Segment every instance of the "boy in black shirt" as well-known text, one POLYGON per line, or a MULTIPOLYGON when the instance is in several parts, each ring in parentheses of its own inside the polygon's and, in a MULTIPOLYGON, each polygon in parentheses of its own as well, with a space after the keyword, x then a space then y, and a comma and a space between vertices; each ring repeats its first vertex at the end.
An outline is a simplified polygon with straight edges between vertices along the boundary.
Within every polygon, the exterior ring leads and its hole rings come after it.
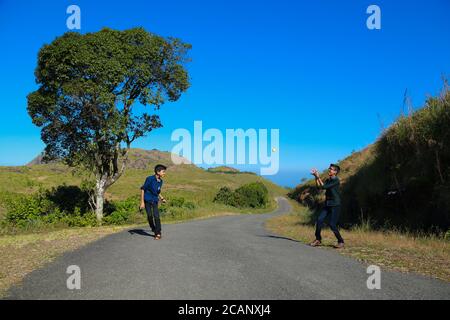
POLYGON ((327 190, 325 194, 326 198, 325 206, 317 219, 315 237, 317 239, 310 244, 315 247, 321 245, 321 231, 325 219, 329 214, 330 218, 330 228, 334 233, 338 241, 336 248, 344 248, 344 241, 337 227, 339 217, 341 201, 340 197, 339 188, 340 182, 337 176, 340 170, 339 166, 335 164, 330 164, 328 171, 329 178, 324 183, 321 179, 317 170, 312 168, 311 172, 314 176, 317 187, 327 190))
POLYGON ((155 234, 155 239, 157 240, 161 239, 161 229, 160 216, 158 208, 158 203, 160 199, 164 203, 167 201, 160 194, 163 182, 162 178, 164 177, 167 169, 164 165, 158 164, 154 169, 155 174, 146 178, 144 184, 141 188, 141 200, 140 209, 145 209, 147 213, 147 216, 150 227, 155 234))

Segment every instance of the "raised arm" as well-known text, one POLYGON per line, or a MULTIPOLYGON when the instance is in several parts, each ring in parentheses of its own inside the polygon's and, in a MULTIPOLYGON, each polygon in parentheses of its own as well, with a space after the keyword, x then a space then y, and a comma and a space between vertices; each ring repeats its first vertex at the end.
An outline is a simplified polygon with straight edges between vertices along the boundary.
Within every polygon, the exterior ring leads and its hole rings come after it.
POLYGON ((311 170, 311 174, 315 177, 315 180, 316 186, 320 188, 324 186, 324 184, 320 177, 318 172, 315 168, 311 170))

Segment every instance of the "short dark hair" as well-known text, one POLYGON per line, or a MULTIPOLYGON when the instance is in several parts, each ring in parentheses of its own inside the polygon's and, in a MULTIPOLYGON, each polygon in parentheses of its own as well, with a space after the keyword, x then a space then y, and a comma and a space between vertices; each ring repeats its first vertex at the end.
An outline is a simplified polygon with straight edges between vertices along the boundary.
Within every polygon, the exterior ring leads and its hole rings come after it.
POLYGON ((161 164, 159 164, 155 166, 154 171, 155 173, 159 173, 160 171, 168 169, 167 168, 167 167, 161 164))
POLYGON ((341 170, 339 165, 335 164, 331 163, 333 164, 330 164, 330 167, 332 167, 337 171, 337 175, 340 171, 341 170))

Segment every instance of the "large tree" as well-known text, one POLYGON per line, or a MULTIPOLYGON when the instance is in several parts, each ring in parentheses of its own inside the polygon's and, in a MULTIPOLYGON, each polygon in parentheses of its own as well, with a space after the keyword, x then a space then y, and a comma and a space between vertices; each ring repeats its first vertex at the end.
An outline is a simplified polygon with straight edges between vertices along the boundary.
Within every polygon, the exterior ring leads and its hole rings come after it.
POLYGON ((165 101, 176 101, 189 86, 189 78, 185 66, 188 61, 187 53, 191 46, 175 38, 165 38, 148 32, 141 28, 122 31, 104 29, 95 33, 82 34, 71 32, 66 33, 40 49, 35 76, 39 88, 28 95, 28 112, 34 124, 41 128, 41 137, 46 146, 44 154, 46 160, 60 159, 70 166, 86 168, 95 178, 95 185, 93 193, 93 203, 98 221, 102 221, 103 213, 104 195, 107 188, 116 182, 123 173, 127 165, 129 149, 133 141, 162 126, 160 119, 153 111, 158 109, 165 101))

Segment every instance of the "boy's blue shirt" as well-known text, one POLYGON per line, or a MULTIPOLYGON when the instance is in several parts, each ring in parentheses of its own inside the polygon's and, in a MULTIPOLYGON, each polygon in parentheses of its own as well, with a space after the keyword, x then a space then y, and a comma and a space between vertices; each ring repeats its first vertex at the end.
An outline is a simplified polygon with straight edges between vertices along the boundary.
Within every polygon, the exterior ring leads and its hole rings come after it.
POLYGON ((153 202, 158 202, 158 195, 160 194, 163 182, 162 178, 160 181, 157 180, 155 174, 151 176, 147 177, 141 189, 144 190, 144 201, 153 202))

